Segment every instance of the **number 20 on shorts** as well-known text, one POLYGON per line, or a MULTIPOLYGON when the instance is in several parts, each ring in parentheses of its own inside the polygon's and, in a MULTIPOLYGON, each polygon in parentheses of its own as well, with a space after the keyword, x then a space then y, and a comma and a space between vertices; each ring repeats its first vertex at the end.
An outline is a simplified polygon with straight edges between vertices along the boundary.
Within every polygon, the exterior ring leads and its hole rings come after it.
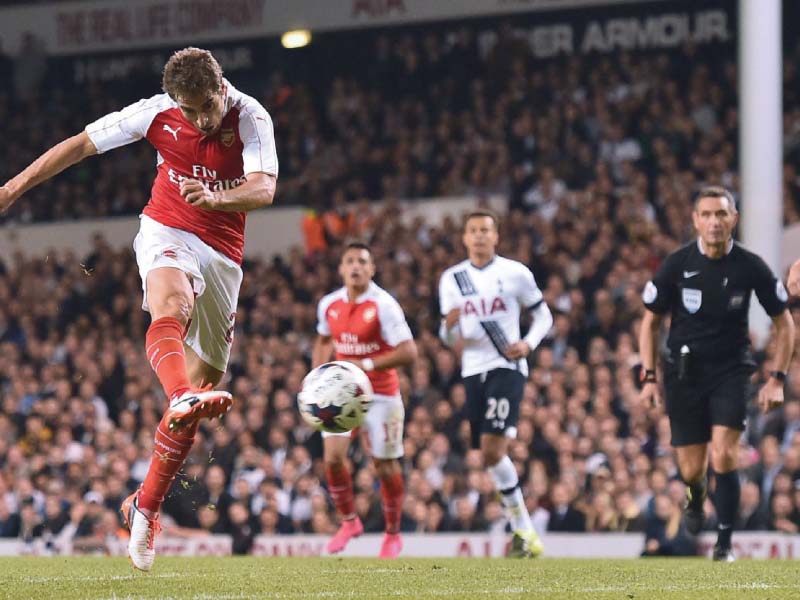
POLYGON ((510 401, 506 398, 497 398, 491 397, 487 399, 487 409, 485 415, 486 420, 495 422, 492 424, 496 427, 503 427, 505 421, 508 417, 510 412, 510 401))

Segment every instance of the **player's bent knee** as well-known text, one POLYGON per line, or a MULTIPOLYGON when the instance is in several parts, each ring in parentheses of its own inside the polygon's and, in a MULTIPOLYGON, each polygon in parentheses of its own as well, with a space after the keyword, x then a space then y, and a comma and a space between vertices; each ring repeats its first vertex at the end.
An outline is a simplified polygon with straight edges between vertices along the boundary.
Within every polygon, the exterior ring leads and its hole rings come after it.
POLYGON ((324 450, 324 456, 323 458, 324 466, 328 468, 337 468, 343 466, 346 461, 346 453, 342 453, 337 450, 333 450, 326 447, 324 450))
POLYGON ((690 469, 681 469, 681 476, 686 484, 693 484, 698 483, 704 478, 705 474, 703 467, 695 467, 690 469))
POLYGON ((346 462, 342 457, 337 457, 330 459, 324 459, 323 463, 326 470, 333 470, 337 471, 347 467, 346 462))
POLYGON ((159 318, 168 317, 175 318, 185 326, 189 321, 193 307, 193 298, 182 292, 174 292, 161 297, 149 297, 148 302, 150 309, 151 315, 154 320, 159 318))
POLYGON ((375 463, 376 471, 380 479, 381 478, 390 477, 396 472, 400 471, 399 461, 396 459, 375 459, 375 463))
POLYGON ((494 466, 501 461, 505 453, 503 453, 491 450, 486 450, 483 452, 484 464, 485 468, 489 468, 494 466))
POLYGON ((184 323, 187 323, 191 315, 193 304, 192 299, 188 296, 182 293, 176 293, 168 296, 165 302, 165 308, 169 311, 171 316, 179 320, 184 323))
POLYGON ((701 462, 693 460, 684 460, 679 462, 679 468, 682 479, 688 484, 698 483, 705 477, 705 465, 701 462))

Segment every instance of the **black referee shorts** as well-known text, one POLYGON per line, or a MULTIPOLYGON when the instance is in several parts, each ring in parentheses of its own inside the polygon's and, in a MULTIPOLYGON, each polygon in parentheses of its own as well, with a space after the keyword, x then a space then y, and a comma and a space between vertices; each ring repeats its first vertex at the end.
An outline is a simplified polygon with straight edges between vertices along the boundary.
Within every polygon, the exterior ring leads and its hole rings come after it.
POLYGON ((480 434, 487 433, 516 438, 516 428, 519 416, 519 410, 526 378, 519 370, 499 368, 487 372, 466 377, 463 381, 466 393, 467 413, 471 428, 471 439, 473 448, 480 448, 480 434))
POLYGON ((750 376, 753 368, 738 365, 727 369, 715 369, 709 374, 698 375, 687 381, 679 381, 677 370, 668 367, 665 372, 666 411, 670 421, 672 441, 674 447, 705 443, 710 442, 712 425, 719 425, 742 431, 745 427, 747 404, 750 397, 750 376))

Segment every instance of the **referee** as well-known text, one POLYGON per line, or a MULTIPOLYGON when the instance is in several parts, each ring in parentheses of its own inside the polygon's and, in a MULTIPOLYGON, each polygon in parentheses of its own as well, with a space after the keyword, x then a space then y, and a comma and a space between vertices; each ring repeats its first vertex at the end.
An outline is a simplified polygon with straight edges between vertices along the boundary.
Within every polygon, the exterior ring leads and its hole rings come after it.
POLYGON ((760 303, 771 317, 776 329, 776 346, 771 375, 758 394, 759 407, 765 412, 782 404, 784 397, 783 387, 794 344, 794 324, 786 305, 788 299, 786 289, 762 259, 733 241, 731 235, 739 217, 732 195, 724 187, 710 186, 701 190, 694 201, 693 221, 698 239, 669 255, 652 281, 646 284, 643 294, 645 309, 639 337, 643 385, 641 398, 659 404, 660 396, 656 375, 656 352, 659 331, 664 315, 670 314, 671 322, 664 365, 666 404, 680 474, 687 485, 685 515, 688 530, 696 535, 702 528, 709 446, 716 487, 713 499, 718 518, 718 537, 713 554, 713 560, 732 561, 731 538, 740 498, 740 484, 737 471, 737 445, 745 425, 748 381, 756 366, 751 356, 748 333, 748 314, 751 292, 755 291, 760 303))

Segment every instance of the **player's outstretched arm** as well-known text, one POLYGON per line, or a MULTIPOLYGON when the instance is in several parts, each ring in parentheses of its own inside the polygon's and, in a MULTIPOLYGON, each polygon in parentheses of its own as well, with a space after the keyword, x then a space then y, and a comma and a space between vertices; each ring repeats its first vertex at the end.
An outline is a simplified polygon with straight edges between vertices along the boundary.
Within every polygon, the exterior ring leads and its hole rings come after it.
POLYGON ((230 212, 246 212, 267 206, 273 203, 277 180, 276 175, 260 172, 246 174, 246 181, 238 187, 229 190, 219 191, 211 191, 196 179, 184 179, 180 185, 180 192, 188 204, 201 208, 230 212))
MULTIPOLYGON (((641 324, 639 339, 639 350, 642 363, 642 372, 646 373, 650 372, 655 373, 656 367, 656 353, 658 336, 662 320, 662 316, 647 309, 645 309, 641 324)), ((661 402, 661 395, 657 382, 647 382, 646 379, 639 397, 644 401, 649 401, 652 406, 658 406, 661 402)))
POLYGON ((49 149, 21 172, 0 188, 0 212, 7 210, 22 194, 59 173, 65 169, 97 153, 97 149, 85 131, 63 141, 49 149))

